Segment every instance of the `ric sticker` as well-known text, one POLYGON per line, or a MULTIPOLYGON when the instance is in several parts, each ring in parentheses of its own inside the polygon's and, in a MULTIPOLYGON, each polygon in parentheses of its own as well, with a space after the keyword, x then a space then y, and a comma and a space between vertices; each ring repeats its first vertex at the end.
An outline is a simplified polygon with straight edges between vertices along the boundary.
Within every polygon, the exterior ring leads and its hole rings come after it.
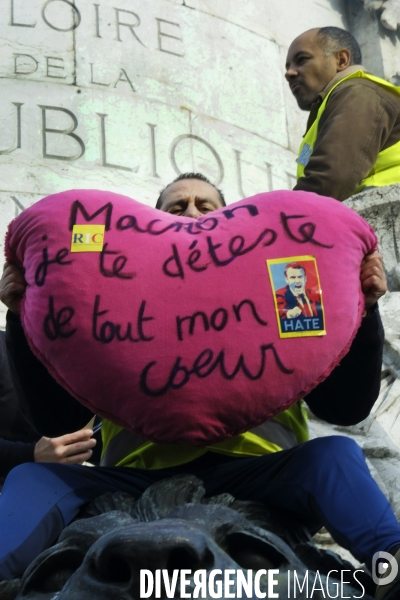
POLYGON ((289 338, 319 336, 326 335, 324 310, 319 276, 315 257, 310 255, 275 259, 266 261, 273 294, 280 338, 289 338))
POLYGON ((104 239, 105 225, 74 225, 72 230, 71 247, 71 252, 101 252, 103 249, 104 239))

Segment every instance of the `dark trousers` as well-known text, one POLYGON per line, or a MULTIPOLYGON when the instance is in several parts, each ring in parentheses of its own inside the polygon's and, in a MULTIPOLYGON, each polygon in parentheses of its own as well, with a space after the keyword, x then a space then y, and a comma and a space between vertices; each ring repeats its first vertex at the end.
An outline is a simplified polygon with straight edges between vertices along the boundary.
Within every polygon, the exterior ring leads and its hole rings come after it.
POLYGON ((77 514, 82 505, 107 492, 123 491, 138 496, 153 483, 177 474, 190 473, 203 480, 208 496, 227 492, 241 500, 257 500, 290 512, 304 523, 311 525, 324 525, 341 545, 348 549, 361 561, 370 561, 375 552, 387 550, 400 543, 400 527, 388 502, 370 475, 362 452, 356 443, 345 437, 334 436, 310 441, 289 450, 254 458, 232 458, 210 453, 194 461, 178 467, 158 470, 73 466, 53 464, 28 463, 15 468, 7 477, 0 499, 0 579, 12 579, 21 575, 33 559, 56 540, 61 531, 77 514))

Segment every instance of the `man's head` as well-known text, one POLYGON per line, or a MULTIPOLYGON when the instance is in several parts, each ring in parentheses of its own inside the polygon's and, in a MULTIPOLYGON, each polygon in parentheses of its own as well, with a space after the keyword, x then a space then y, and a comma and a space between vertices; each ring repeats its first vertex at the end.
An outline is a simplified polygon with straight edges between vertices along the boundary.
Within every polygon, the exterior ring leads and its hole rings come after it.
POLYGON ((362 59, 359 45, 353 36, 346 31, 335 27, 323 27, 309 30, 297 37, 290 46, 287 55, 285 76, 296 99, 299 106, 302 110, 310 110, 312 104, 317 100, 318 96, 337 73, 342 71, 351 65, 360 64, 362 59))
POLYGON ((171 183, 164 188, 159 197, 156 204, 157 209, 179 216, 184 216, 196 218, 213 211, 226 205, 224 197, 221 191, 214 186, 205 176, 200 173, 184 173, 179 176, 171 183))
POLYGON ((291 263, 286 266, 284 272, 285 280, 291 291, 295 296, 305 293, 305 287, 307 279, 306 274, 305 268, 301 265, 297 263, 291 263))

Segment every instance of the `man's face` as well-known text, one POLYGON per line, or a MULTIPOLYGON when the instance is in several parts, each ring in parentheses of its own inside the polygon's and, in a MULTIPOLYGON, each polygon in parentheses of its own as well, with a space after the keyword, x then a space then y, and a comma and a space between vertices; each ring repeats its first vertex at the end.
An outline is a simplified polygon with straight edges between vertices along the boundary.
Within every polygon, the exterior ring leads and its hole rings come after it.
POLYGON ((310 110, 313 103, 317 100, 318 96, 335 75, 338 72, 336 56, 334 54, 327 56, 324 55, 324 51, 319 44, 317 37, 318 29, 313 29, 304 33, 295 39, 289 48, 287 56, 285 77, 289 83, 291 90, 301 110, 310 110))
POLYGON ((297 296, 305 293, 306 276, 304 270, 301 268, 291 268, 291 267, 287 269, 285 279, 287 284, 294 295, 297 296))
POLYGON ((196 179, 184 179, 171 184, 162 194, 161 201, 160 210, 179 216, 184 216, 196 219, 223 206, 218 192, 213 186, 206 182, 196 179))

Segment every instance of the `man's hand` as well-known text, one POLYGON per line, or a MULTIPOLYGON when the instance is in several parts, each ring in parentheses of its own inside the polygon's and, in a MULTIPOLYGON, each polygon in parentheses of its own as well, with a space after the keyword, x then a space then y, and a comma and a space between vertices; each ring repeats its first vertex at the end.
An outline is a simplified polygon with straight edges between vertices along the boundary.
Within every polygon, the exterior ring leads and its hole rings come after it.
POLYGON ((4 265, 2 277, 0 283, 0 301, 7 306, 8 309, 15 314, 19 314, 19 303, 25 291, 27 283, 26 283, 23 271, 15 265, 7 262, 4 265))
POLYGON ((360 277, 362 289, 365 296, 365 307, 367 310, 373 306, 387 291, 387 283, 382 261, 383 259, 382 254, 375 252, 365 256, 361 264, 361 272, 360 277))
POLYGON ((53 439, 43 437, 35 444, 34 455, 35 462, 54 462, 62 464, 79 464, 90 459, 92 453, 92 449, 96 444, 96 440, 92 437, 93 431, 89 429, 85 429, 53 439))
POLYGON ((296 306, 292 309, 289 309, 286 313, 286 317, 292 319, 290 318, 295 318, 302 314, 300 313, 302 312, 300 308, 296 306))

